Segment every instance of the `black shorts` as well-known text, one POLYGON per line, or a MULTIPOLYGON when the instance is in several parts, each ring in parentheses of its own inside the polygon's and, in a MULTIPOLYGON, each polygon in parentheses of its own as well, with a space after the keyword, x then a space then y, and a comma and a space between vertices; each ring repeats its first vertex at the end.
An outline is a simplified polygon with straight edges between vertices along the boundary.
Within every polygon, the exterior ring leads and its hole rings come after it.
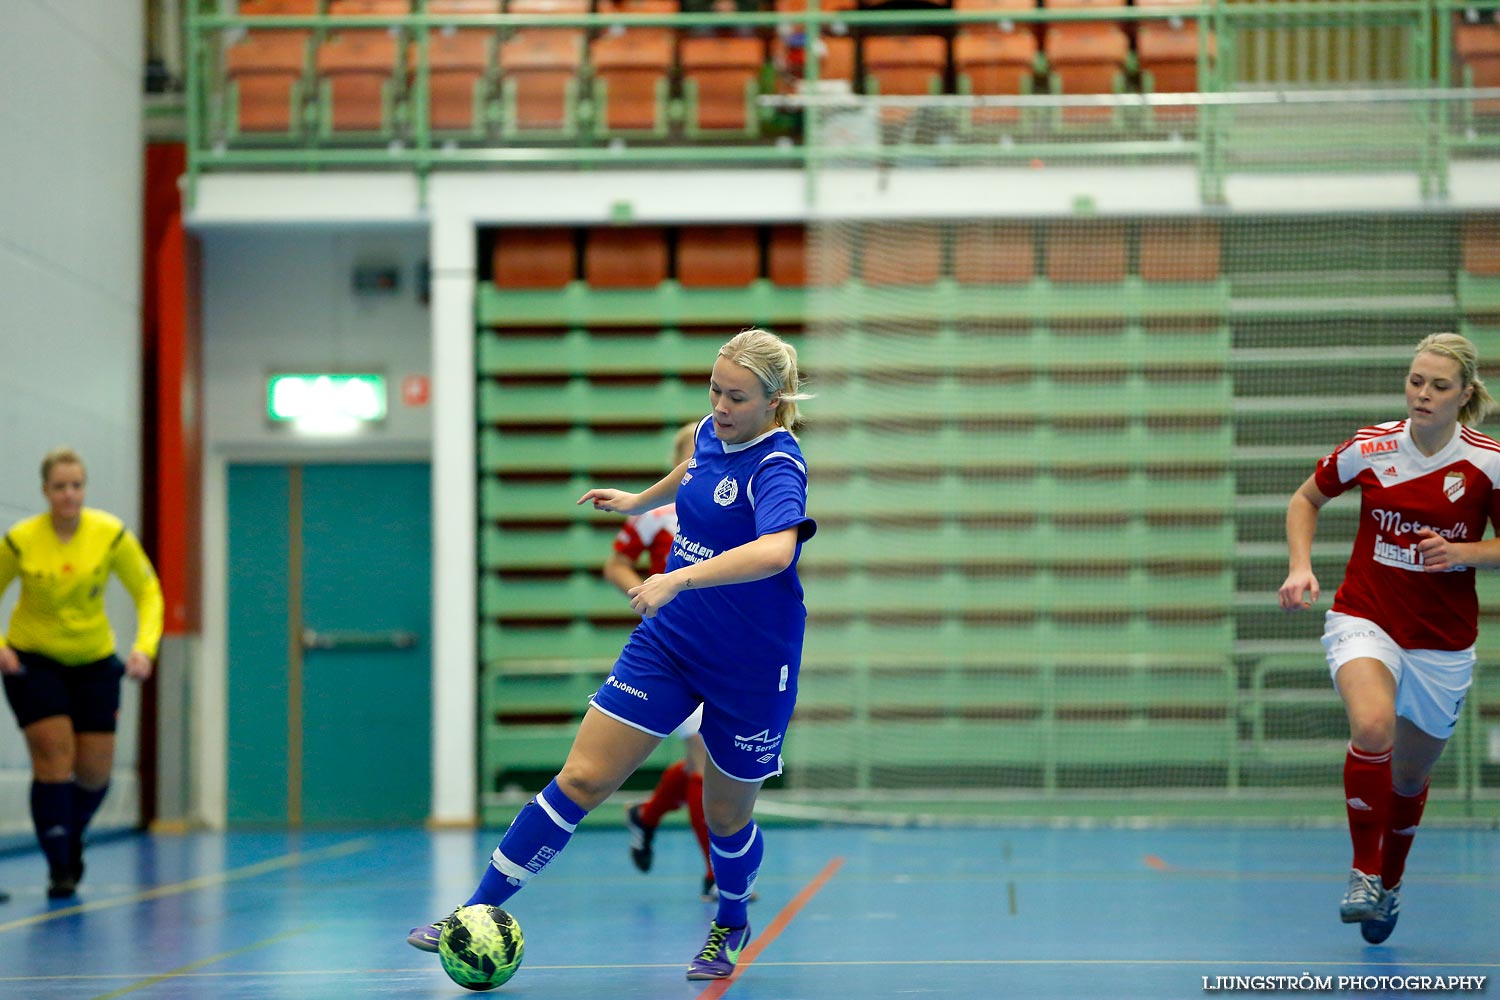
POLYGON ((2 675, 6 697, 22 729, 39 720, 59 715, 71 717, 75 733, 113 733, 116 729, 124 666, 121 660, 115 655, 87 664, 68 667, 39 654, 14 650, 23 668, 18 675, 2 675))

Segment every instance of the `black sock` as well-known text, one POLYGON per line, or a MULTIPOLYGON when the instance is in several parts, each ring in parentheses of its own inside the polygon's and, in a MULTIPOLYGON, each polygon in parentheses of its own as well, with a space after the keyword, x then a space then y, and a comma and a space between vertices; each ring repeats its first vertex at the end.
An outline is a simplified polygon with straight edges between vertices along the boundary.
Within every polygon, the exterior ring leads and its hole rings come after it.
POLYGON ((31 787, 31 811, 38 840, 51 870, 66 871, 71 870, 74 838, 72 822, 74 813, 73 786, 72 782, 47 782, 33 781, 31 787))
POLYGON ((75 780, 72 784, 72 800, 73 804, 72 827, 76 839, 80 844, 85 831, 107 794, 109 787, 108 781, 103 787, 91 790, 83 787, 75 780))

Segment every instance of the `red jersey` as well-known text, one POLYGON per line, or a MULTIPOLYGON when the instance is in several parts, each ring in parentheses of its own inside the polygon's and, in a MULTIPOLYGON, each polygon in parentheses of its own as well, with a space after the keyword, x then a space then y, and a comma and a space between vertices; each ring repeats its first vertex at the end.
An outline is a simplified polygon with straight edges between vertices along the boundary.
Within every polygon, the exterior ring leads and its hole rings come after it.
POLYGON ((1427 528, 1455 542, 1476 542, 1483 539, 1486 523, 1500 524, 1500 442, 1460 425, 1448 444, 1433 456, 1424 456, 1412 441, 1406 419, 1364 428, 1318 463, 1314 483, 1325 496, 1334 497, 1358 485, 1362 494, 1359 526, 1343 581, 1334 598, 1333 610, 1375 621, 1404 649, 1462 650, 1474 644, 1477 634, 1478 605, 1473 571, 1466 567, 1438 574, 1424 574, 1417 546, 1420 529, 1427 528))
POLYGON ((669 504, 628 518, 614 539, 613 550, 634 563, 644 551, 649 553, 649 575, 664 573, 678 525, 674 504, 669 504))

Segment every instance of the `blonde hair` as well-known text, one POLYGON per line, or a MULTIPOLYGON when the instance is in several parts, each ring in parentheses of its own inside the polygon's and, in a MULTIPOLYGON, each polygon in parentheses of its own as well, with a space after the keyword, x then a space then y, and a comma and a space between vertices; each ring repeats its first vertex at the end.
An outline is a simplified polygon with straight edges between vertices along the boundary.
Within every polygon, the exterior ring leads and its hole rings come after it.
POLYGON ((72 448, 64 446, 55 448, 49 451, 44 457, 41 464, 41 478, 43 486, 47 485, 52 469, 59 465, 77 465, 83 470, 86 478, 87 474, 86 466, 80 455, 72 448))
POLYGON ((698 423, 691 422, 681 426, 674 435, 672 447, 672 465, 674 469, 693 454, 698 423))
POLYGON ((774 334, 758 328, 750 328, 739 333, 720 348, 718 356, 746 369, 756 376, 768 398, 779 395, 775 416, 776 423, 790 432, 802 422, 798 412, 797 401, 813 398, 810 394, 801 393, 796 349, 774 334))
POLYGON ((1457 421, 1467 426, 1477 426, 1485 416, 1497 408, 1497 404, 1478 374, 1478 357, 1476 345, 1461 335, 1450 332, 1441 332, 1429 335, 1421 340, 1415 348, 1414 356, 1429 352, 1450 359, 1459 364, 1461 383, 1473 389, 1468 400, 1461 406, 1457 421))

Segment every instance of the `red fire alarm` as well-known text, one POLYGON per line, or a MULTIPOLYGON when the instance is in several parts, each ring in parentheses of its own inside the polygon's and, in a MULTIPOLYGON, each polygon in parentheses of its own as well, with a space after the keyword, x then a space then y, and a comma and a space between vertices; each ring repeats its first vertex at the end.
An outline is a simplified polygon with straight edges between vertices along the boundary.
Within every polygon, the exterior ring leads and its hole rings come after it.
POLYGON ((430 399, 430 380, 428 376, 420 374, 411 374, 403 377, 401 381, 401 399, 405 405, 414 407, 427 405, 430 399))

